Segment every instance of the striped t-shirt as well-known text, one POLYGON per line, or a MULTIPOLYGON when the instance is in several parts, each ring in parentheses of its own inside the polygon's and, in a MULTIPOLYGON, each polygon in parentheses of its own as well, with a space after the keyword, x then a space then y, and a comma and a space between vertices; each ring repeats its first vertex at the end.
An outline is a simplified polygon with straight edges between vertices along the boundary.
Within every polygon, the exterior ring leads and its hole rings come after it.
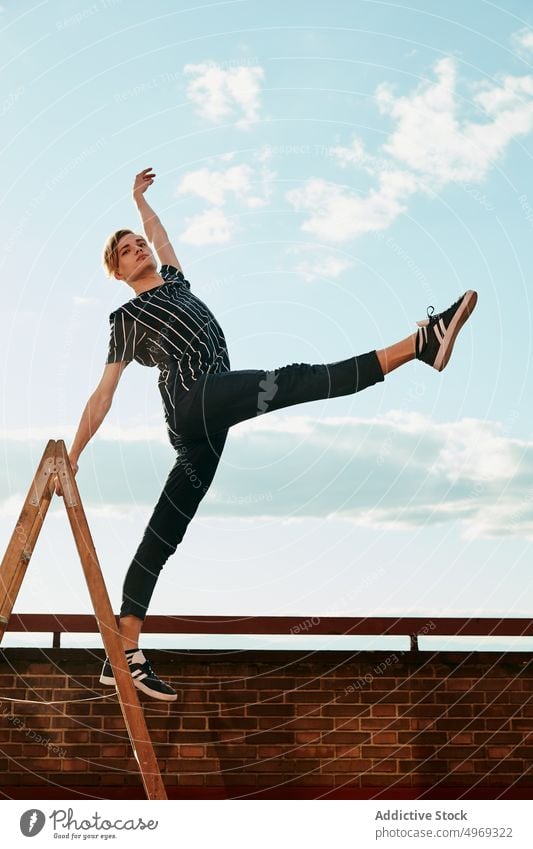
POLYGON ((107 363, 135 361, 149 367, 157 366, 161 372, 158 383, 164 401, 171 398, 176 388, 189 391, 201 374, 223 372, 230 370, 229 356, 223 331, 208 307, 190 291, 190 284, 174 266, 163 264, 159 272, 164 282, 160 285, 140 294, 121 306, 110 315, 110 336, 107 363))

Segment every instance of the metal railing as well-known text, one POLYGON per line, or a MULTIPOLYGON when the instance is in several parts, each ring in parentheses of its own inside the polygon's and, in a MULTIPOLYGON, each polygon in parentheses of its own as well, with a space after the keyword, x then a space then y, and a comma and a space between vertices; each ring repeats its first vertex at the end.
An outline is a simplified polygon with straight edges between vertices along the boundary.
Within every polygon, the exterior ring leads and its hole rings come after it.
MULTIPOLYGON (((409 637, 411 650, 418 650, 418 637, 423 636, 461 636, 524 637, 533 636, 533 620, 525 618, 510 618, 478 617, 469 618, 441 617, 350 617, 324 616, 277 616, 154 615, 146 617, 143 627, 143 633, 156 634, 249 635, 292 636, 302 634, 339 636, 400 636, 409 637)), ((11 614, 6 630, 11 632, 48 633, 53 635, 52 646, 59 649, 62 633, 94 633, 99 631, 96 616, 89 614, 11 614)))

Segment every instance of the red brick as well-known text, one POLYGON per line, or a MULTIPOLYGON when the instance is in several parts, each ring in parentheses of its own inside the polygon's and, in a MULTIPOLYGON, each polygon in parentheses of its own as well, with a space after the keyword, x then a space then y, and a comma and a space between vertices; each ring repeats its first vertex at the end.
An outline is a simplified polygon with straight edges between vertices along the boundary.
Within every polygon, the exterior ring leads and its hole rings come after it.
POLYGON ((293 750, 293 753, 296 757, 304 759, 312 758, 331 759, 336 757, 335 747, 331 745, 315 745, 313 746, 300 746, 293 750))
POLYGON ((286 699, 286 695, 283 693, 274 693, 271 691, 260 691, 256 694, 257 698, 253 700, 253 703, 265 703, 269 704, 284 703, 286 699))
POLYGON ((397 691, 384 694, 377 697, 375 692, 370 689, 361 693, 361 702, 365 703, 374 704, 379 697, 379 704, 395 704, 402 705, 410 703, 410 693, 397 691))
POLYGON ((248 705, 246 709, 246 715, 250 717, 271 716, 277 716, 281 717, 286 716, 294 716, 294 705, 290 704, 265 704, 261 705, 248 705))
POLYGON ((396 705, 386 705, 381 704, 377 705, 373 705, 371 708, 371 712, 373 716, 377 717, 381 716, 386 717, 391 716, 396 716, 398 712, 398 709, 396 705))
POLYGON ((475 692, 481 691, 485 692, 489 692, 516 691, 522 691, 522 681, 518 679, 511 680, 507 679, 488 677, 483 677, 476 682, 473 688, 475 692))
POLYGON ((200 729, 202 730, 207 728, 207 718, 203 717, 183 717, 182 724, 184 729, 200 729))
POLYGON ((523 742, 523 737, 521 733, 517 731, 513 732, 506 731, 505 729, 496 729, 498 731, 474 732, 474 743, 478 745, 485 743, 511 744, 515 745, 523 742))
POLYGON ((294 692, 289 692, 285 694, 285 701, 288 703, 298 703, 300 704, 309 702, 312 703, 328 703, 327 694, 320 690, 314 691, 306 691, 299 690, 294 692))
POLYGON ((312 718, 296 718, 287 720, 284 724, 284 729, 289 730, 293 729, 296 730, 332 730, 334 726, 332 718, 326 718, 314 717, 312 718))
POLYGON ((341 760, 336 760, 330 763, 323 764, 321 768, 321 773, 357 773, 366 770, 372 769, 372 761, 364 758, 344 758, 341 760))
POLYGON ((363 758, 390 758, 405 757, 405 747, 389 746, 385 746, 363 745, 362 750, 363 758))
POLYGON ((190 745, 185 744, 180 746, 180 756, 184 758, 202 758, 205 753, 205 748, 202 746, 194 745, 188 744, 190 745))
POLYGON ((246 735, 246 742, 252 745, 258 745, 262 743, 266 744, 271 743, 279 743, 287 745, 292 745, 294 740, 294 734, 282 730, 280 731, 270 731, 248 732, 246 735))
MULTIPOLYGON (((189 732, 181 731, 177 732, 169 732, 168 737, 168 743, 173 744, 181 744, 190 743, 196 745, 200 745, 219 740, 219 732, 214 733, 207 731, 193 731, 189 732)), ((234 736, 239 732, 232 732, 234 736)))
POLYGON ((34 771, 41 775, 54 770, 61 771, 63 762, 67 759, 40 757, 42 758, 32 758, 24 759, 23 765, 25 770, 34 771))
POLYGON ((105 745, 101 747, 101 758, 122 758, 130 756, 132 752, 131 746, 129 749, 126 745, 105 745))
POLYGON ((504 759, 493 761, 491 763, 491 775, 501 777, 505 775, 513 776, 513 778, 525 772, 529 766, 524 767, 524 761, 520 759, 510 758, 504 758, 504 759))
POLYGON ((246 681, 246 686, 247 690, 272 690, 282 692, 287 692, 295 688, 295 678, 260 676, 259 675, 251 678, 246 681))
POLYGON ((337 730, 322 734, 322 742, 336 745, 345 744, 349 744, 353 745, 371 742, 371 735, 360 732, 340 731, 335 731, 337 730))
POLYGON ((87 765, 85 761, 81 759, 75 758, 63 758, 62 763, 62 767, 63 771, 68 772, 74 771, 81 772, 87 772, 87 765))
POLYGON ((2 745, 2 754, 11 758, 20 758, 23 754, 24 748, 21 742, 6 743, 2 745))
POLYGON ((513 747, 507 746, 508 747, 500 746, 487 746, 487 755, 489 759, 496 759, 500 760, 508 758, 513 756, 514 752, 513 747))
POLYGON ((257 728, 257 719, 250 717, 218 717, 214 716, 209 718, 208 723, 209 729, 216 732, 218 730, 227 730, 250 729, 257 728))
POLYGON ((386 759, 388 760, 382 760, 374 764, 372 768, 372 773, 388 773, 392 774, 398 773, 399 769, 397 760, 386 759))
POLYGON ((452 759, 456 759, 471 758, 479 756, 480 750, 474 746, 466 747, 468 746, 448 745, 443 752, 439 753, 439 756, 446 757, 452 759))
POLYGON ((465 726, 470 730, 474 728, 474 724, 469 720, 466 724, 463 720, 457 719, 449 719, 441 718, 437 720, 436 726, 438 730, 452 731, 452 732, 465 730, 465 726))
POLYGON ((444 686, 447 691, 453 691, 451 692, 459 691, 466 692, 471 691, 475 684, 476 684, 476 680, 467 678, 458 678, 450 677, 444 681, 444 686))
POLYGON ((323 736, 318 732, 296 732, 294 736, 295 740, 295 744, 304 744, 311 743, 320 742, 323 736))
POLYGON ((414 730, 409 732, 402 732, 398 733, 398 743, 403 745, 412 743, 413 744, 422 744, 438 746, 444 746, 449 740, 448 735, 444 732, 438 732, 423 730, 414 730))
POLYGON ((474 742, 474 734, 471 732, 460 732, 456 734, 453 734, 450 738, 450 742, 456 745, 472 745, 474 742))
POLYGON ((448 763, 448 771, 451 773, 456 772, 471 773, 475 772, 475 767, 473 762, 468 760, 457 761, 450 760, 448 763))
POLYGON ((349 703, 345 704, 326 704, 321 707, 321 715, 324 717, 350 717, 354 716, 354 711, 349 703))
MULTIPOLYGON (((238 689, 236 688, 232 690, 214 690, 205 695, 206 702, 209 702, 209 709, 212 710, 212 703, 215 702, 223 704, 234 702, 241 704, 252 704, 256 702, 256 695, 258 694, 246 689, 238 689)), ((196 701, 202 701, 202 698, 197 698, 196 701)), ((193 701, 192 697, 189 701, 193 701)), ((193 691, 195 694, 197 691, 193 691)))
POLYGON ((296 774, 297 776, 302 768, 309 772, 320 769, 320 759, 309 759, 303 764, 294 758, 282 758, 270 759, 256 762, 253 767, 255 772, 262 773, 267 773, 271 772, 278 773, 285 773, 293 779, 296 774))
POLYGON ((181 758, 174 759, 167 759, 166 763, 168 771, 185 772, 192 772, 200 774, 218 772, 219 768, 220 768, 218 759, 195 759, 189 760, 181 758))
MULTIPOLYGON (((468 718, 472 717, 474 711, 473 706, 462 703, 457 705, 450 705, 447 710, 447 713, 450 718, 457 717, 463 717, 468 718)), ((479 709, 476 706, 476 715, 479 709)))
POLYGON ((24 676, 22 676, 26 678, 32 675, 45 675, 52 674, 57 672, 57 667, 53 664, 45 662, 36 662, 34 663, 30 663, 25 667, 24 676))
POLYGON ((380 732, 373 735, 372 738, 374 744, 390 744, 388 743, 396 744, 398 741, 396 732, 380 732))
POLYGON ((89 730, 67 730, 63 732, 64 742, 67 743, 87 743, 90 738, 90 734, 89 730))

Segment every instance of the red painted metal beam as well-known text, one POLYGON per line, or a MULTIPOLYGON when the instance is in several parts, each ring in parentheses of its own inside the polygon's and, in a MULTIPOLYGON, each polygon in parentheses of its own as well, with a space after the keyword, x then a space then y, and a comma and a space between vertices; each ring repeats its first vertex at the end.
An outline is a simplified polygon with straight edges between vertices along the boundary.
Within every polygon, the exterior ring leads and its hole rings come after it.
MULTIPOLYGON (((258 635, 287 635, 310 634, 314 635, 417 636, 533 636, 533 620, 525 618, 511 618, 479 617, 465 618, 429 616, 421 617, 367 617, 269 616, 210 616, 206 615, 190 616, 162 616, 155 615, 146 617, 142 632, 155 634, 258 635)), ((12 614, 6 630, 16 632, 77 633, 93 633, 99 631, 93 614, 12 614)))

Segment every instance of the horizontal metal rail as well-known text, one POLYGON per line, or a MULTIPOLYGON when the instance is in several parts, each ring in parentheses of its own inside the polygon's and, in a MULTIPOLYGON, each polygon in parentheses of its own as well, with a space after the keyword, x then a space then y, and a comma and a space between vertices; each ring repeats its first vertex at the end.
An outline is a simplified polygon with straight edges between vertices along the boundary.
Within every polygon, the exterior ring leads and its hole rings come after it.
MULTIPOLYGON (((418 649, 417 641, 420 636, 467 636, 522 637, 533 636, 533 619, 482 617, 465 618, 428 616, 422 617, 348 617, 326 616, 279 616, 159 615, 146 616, 143 628, 144 634, 260 635, 292 636, 303 634, 341 636, 403 636, 411 638, 411 649, 418 649)), ((53 633, 53 647, 60 647, 60 635, 64 633, 92 633, 99 632, 95 616, 90 614, 12 614, 6 630, 14 632, 53 633)))

